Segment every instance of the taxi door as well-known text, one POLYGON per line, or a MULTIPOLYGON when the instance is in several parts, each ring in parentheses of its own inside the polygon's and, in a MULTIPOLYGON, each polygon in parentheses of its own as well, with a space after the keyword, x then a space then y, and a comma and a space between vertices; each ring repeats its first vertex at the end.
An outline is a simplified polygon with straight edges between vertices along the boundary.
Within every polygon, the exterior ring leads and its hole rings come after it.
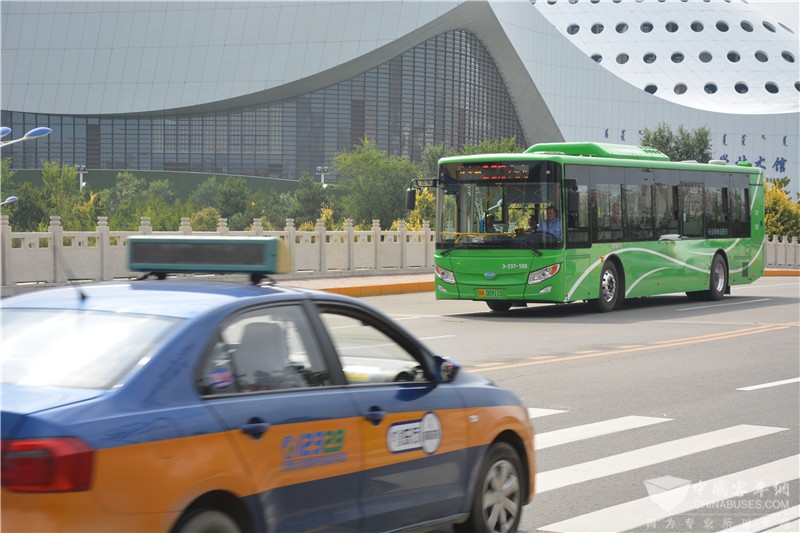
POLYGON ((254 529, 264 531, 358 531, 361 517, 358 505, 358 469, 362 451, 357 414, 346 390, 329 387, 332 379, 301 305, 282 305, 253 310, 235 316, 221 327, 216 340, 200 367, 198 378, 201 393, 207 405, 221 420, 233 445, 249 473, 253 491, 247 501, 258 517, 254 529))
POLYGON ((460 398, 452 385, 434 382, 422 368, 430 363, 418 345, 384 321, 352 305, 320 304, 320 314, 348 383, 347 389, 358 410, 363 459, 360 496, 364 517, 360 529, 364 531, 386 531, 454 515, 464 511, 469 468, 465 465, 467 420, 460 398))

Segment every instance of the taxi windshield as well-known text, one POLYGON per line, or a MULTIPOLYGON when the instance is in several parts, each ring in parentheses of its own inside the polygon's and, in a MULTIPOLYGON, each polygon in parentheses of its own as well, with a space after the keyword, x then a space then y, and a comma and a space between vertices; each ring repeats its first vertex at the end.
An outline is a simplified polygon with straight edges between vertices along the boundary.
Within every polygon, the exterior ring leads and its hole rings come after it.
POLYGON ((138 364, 143 364, 145 356, 171 331, 183 320, 170 317, 135 315, 79 310, 49 309, 14 309, 4 308, 1 316, 2 350, 0 357, 3 383, 32 386, 68 387, 98 389, 111 389, 138 364))

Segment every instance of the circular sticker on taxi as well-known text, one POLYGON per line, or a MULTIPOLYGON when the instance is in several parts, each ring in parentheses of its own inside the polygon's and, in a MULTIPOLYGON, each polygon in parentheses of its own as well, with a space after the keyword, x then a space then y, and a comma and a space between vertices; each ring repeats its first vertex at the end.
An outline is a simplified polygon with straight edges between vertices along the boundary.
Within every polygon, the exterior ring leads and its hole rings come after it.
POLYGON ((436 414, 432 412, 428 412, 419 420, 395 423, 388 428, 386 436, 387 447, 391 453, 399 453, 422 449, 426 453, 430 455, 436 452, 441 444, 442 434, 441 422, 436 414))

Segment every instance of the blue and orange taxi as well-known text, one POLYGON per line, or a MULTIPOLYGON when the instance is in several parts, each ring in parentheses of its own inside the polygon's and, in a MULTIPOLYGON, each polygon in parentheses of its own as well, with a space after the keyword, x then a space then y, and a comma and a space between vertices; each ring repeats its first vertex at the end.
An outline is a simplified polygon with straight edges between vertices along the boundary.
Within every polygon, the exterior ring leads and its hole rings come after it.
POLYGON ((146 272, 149 279, 61 287, 3 299, 2 305, 2 531, 424 531, 452 524, 460 531, 509 532, 517 529, 523 508, 533 495, 534 468, 532 427, 526 410, 515 395, 433 353, 377 309, 346 297, 264 283, 264 276, 285 268, 285 249, 279 240, 268 238, 141 237, 129 239, 130 270, 146 272), (248 273, 254 284, 208 281, 180 273, 248 273))

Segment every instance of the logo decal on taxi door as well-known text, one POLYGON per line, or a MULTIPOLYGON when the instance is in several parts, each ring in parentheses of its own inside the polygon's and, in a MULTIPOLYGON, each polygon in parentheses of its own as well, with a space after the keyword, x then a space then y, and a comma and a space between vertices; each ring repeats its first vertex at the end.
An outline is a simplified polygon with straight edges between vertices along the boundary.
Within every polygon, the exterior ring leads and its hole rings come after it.
POLYGON ((419 420, 396 423, 390 426, 387 431, 386 440, 389 451, 393 453, 401 453, 421 449, 429 455, 437 451, 441 443, 442 437, 442 427, 438 416, 432 412, 428 412, 419 420))

